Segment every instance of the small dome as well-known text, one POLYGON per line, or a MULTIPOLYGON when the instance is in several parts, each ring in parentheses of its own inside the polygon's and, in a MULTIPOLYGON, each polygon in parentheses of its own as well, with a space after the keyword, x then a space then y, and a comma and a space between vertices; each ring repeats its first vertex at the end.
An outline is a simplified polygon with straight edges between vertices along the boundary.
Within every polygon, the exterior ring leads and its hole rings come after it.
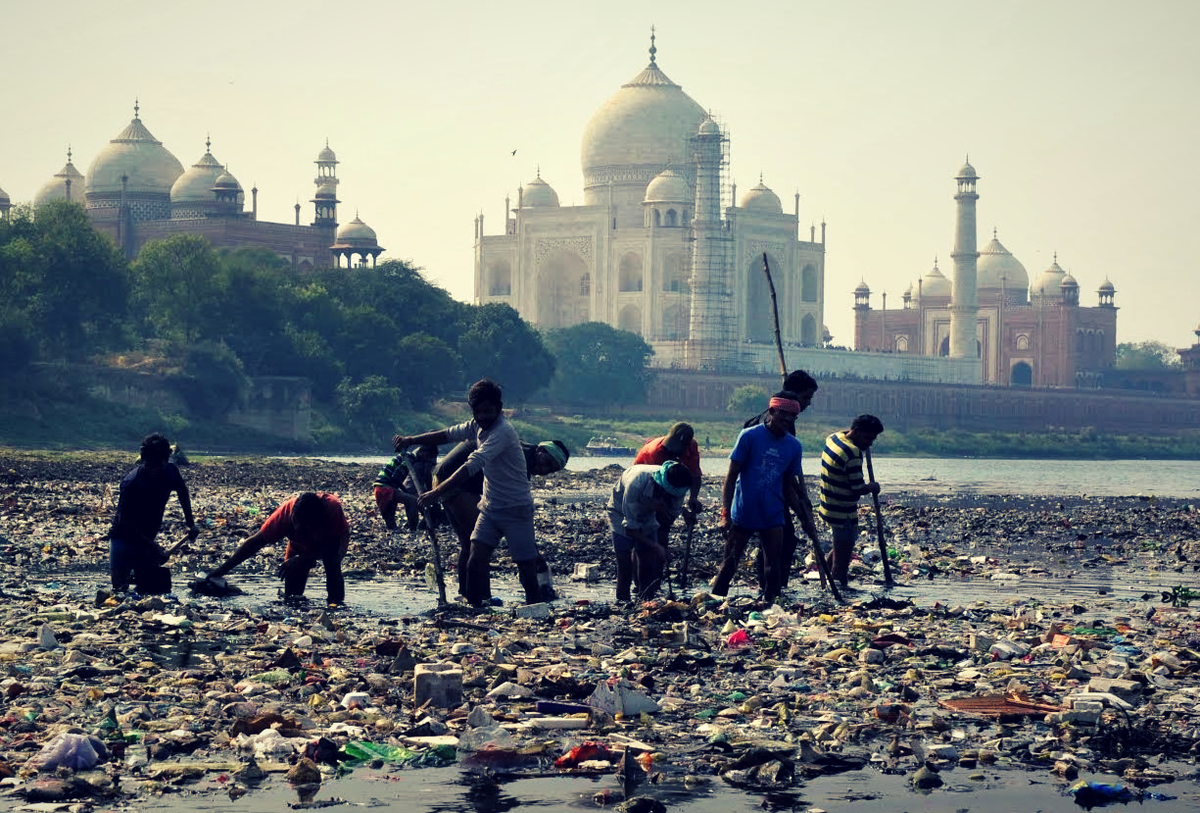
POLYGON ((974 168, 970 165, 968 160, 960 169, 956 178, 961 179, 976 179, 978 176, 974 168))
POLYGON ((377 246, 377 236, 374 230, 362 221, 356 214, 355 218, 338 229, 335 243, 349 247, 360 247, 365 248, 377 246))
POLYGON ((319 153, 316 162, 321 163, 337 163, 336 155, 332 149, 329 146, 327 141, 326 145, 319 153))
POLYGON ((739 204, 741 208, 752 211, 773 214, 782 214, 782 207, 781 202, 777 195, 765 185, 761 180, 756 186, 744 193, 739 204))
POLYGON ((522 208, 543 207, 559 207, 559 200, 557 194, 550 185, 540 178, 540 171, 538 176, 525 187, 521 199, 522 208))
POLYGON ((923 277, 921 287, 921 297, 951 297, 953 285, 950 280, 946 278, 935 263, 934 267, 923 277))
MULTIPOLYGON (((336 184, 331 182, 326 182, 319 186, 315 195, 315 199, 336 199, 336 184)), ((332 179, 327 180, 332 181, 332 179)))
POLYGON ((217 181, 224 173, 224 168, 212 155, 208 148, 210 144, 206 142, 206 153, 177 179, 171 188, 171 204, 196 203, 207 203, 214 201, 213 189, 217 181))
POLYGON ((41 187, 34 199, 35 206, 39 206, 54 200, 64 200, 68 198, 68 188, 67 181, 70 180, 69 195, 71 200, 83 204, 84 200, 86 182, 84 177, 72 163, 70 150, 68 150, 68 160, 65 166, 41 187))
POLYGON ((1065 271, 1057 264, 1056 259, 1034 282, 1030 291, 1035 295, 1050 296, 1056 296, 1060 291, 1063 279, 1066 275, 1065 271))
POLYGON ((913 285, 910 283, 906 288, 903 293, 903 297, 908 298, 912 298, 914 291, 913 285))
POLYGON ((697 134, 702 135, 720 135, 720 128, 710 116, 701 124, 697 134))
POLYGON ((1098 290, 1101 293, 1115 293, 1115 286, 1107 278, 1104 283, 1101 284, 1098 290))
POLYGON ((869 295, 870 291, 869 286, 864 281, 859 282, 861 283, 854 289, 854 295, 869 295))
POLYGON ((980 251, 977 266, 977 289, 1001 289, 1024 292, 1029 286, 1029 277, 1025 268, 998 240, 994 235, 992 240, 980 251))
POLYGON ((647 187, 644 202, 649 203, 661 202, 686 203, 692 200, 691 190, 686 178, 672 169, 668 168, 654 178, 647 187))
POLYGON ((123 190, 131 194, 152 193, 168 196, 174 183, 184 171, 179 161, 148 130, 137 115, 135 105, 135 117, 128 126, 105 146, 92 162, 86 177, 86 191, 88 195, 107 196, 119 196, 123 190))
POLYGON ((237 180, 227 171, 223 171, 216 179, 213 185, 213 190, 240 190, 241 188, 237 180))
POLYGON ((1076 280, 1072 275, 1068 273, 1063 278, 1061 282, 1061 287, 1065 289, 1068 288, 1078 288, 1079 286, 1076 280))

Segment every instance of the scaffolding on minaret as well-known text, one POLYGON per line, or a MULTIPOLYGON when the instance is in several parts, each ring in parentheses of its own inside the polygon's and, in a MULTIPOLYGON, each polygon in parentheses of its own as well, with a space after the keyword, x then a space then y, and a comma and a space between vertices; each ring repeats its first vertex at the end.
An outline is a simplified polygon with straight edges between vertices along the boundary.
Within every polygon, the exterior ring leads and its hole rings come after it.
POLYGON ((695 181, 695 204, 690 236, 691 248, 689 284, 691 293, 688 336, 685 352, 685 364, 688 368, 711 371, 727 371, 738 367, 737 317, 732 265, 733 241, 730 225, 724 216, 731 204, 728 181, 729 155, 729 139, 725 128, 710 115, 689 143, 695 181))

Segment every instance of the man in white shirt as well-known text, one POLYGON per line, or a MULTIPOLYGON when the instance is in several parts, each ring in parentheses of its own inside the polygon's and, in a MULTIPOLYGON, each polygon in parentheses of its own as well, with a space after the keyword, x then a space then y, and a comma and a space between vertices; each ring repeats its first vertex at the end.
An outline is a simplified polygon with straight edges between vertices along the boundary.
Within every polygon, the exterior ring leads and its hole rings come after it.
POLYGON ((680 511, 684 496, 691 490, 692 476, 687 467, 675 461, 667 461, 660 465, 636 464, 625 471, 613 487, 608 507, 616 564, 616 601, 625 603, 631 599, 630 587, 636 576, 638 600, 653 599, 663 578, 668 552, 658 537, 659 515, 674 515, 680 511))
POLYGON ((538 551, 534 536, 533 515, 534 508, 524 454, 516 431, 503 415, 502 391, 497 383, 488 378, 474 383, 467 394, 473 416, 472 420, 450 427, 413 436, 395 436, 392 444, 398 453, 408 446, 468 441, 475 443, 475 449, 452 476, 418 497, 418 506, 424 508, 436 503, 443 495, 452 493, 473 474, 482 470, 484 479, 479 516, 471 536, 471 551, 467 566, 467 582, 463 597, 478 607, 490 596, 490 559, 501 538, 507 539, 510 554, 517 566, 518 574, 528 604, 541 601, 536 569, 538 551))

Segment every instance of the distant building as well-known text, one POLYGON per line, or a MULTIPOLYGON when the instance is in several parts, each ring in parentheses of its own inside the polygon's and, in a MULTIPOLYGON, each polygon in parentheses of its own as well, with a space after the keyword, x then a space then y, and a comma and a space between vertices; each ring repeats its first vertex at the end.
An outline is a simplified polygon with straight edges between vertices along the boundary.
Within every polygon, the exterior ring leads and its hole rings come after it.
MULTIPOLYGON (((360 264, 373 263, 382 250, 373 231, 357 218, 339 229, 337 221, 337 157, 327 144, 318 154, 313 222, 301 226, 301 204, 296 203, 294 224, 258 221, 257 188, 251 188, 251 210, 245 211, 245 191, 235 177, 211 154, 211 142, 206 140, 206 153, 187 170, 145 127, 135 103, 133 120, 95 156, 85 176, 76 169, 69 149, 65 166, 44 184, 34 197, 35 207, 57 199, 80 202, 97 229, 110 235, 131 259, 146 242, 179 234, 202 235, 218 248, 259 247, 275 252, 298 270, 332 266, 344 259, 349 267, 356 256, 360 264)), ((0 192, 0 215, 7 209, 7 197, 0 192)))
POLYGON ((1116 345, 1115 287, 1107 280, 1097 288, 1098 304, 1090 308, 1080 304, 1080 283, 1058 265, 1057 259, 1031 283, 1025 268, 995 237, 980 251, 976 251, 976 172, 968 162, 957 174, 957 209, 953 283, 936 266, 902 294, 900 307, 872 309, 870 288, 864 280, 854 291, 855 350, 980 360, 982 383, 1011 386, 1095 388, 1103 385, 1103 374, 1114 365, 1116 345))
POLYGON ((584 130, 581 152, 585 204, 566 207, 540 173, 518 193, 515 209, 506 198, 503 234, 487 235, 482 214, 475 220, 475 302, 508 302, 528 321, 541 328, 560 328, 596 320, 640 335, 656 349, 655 364, 700 369, 732 369, 749 365, 750 345, 773 342, 774 328, 762 256, 767 256, 777 293, 782 339, 790 345, 818 346, 824 342, 825 223, 818 243, 813 225, 804 241, 800 235, 799 193, 794 213, 784 213, 779 197, 761 181, 736 200, 736 187, 727 182, 729 134, 658 67, 652 35, 649 64, 598 108, 584 130))

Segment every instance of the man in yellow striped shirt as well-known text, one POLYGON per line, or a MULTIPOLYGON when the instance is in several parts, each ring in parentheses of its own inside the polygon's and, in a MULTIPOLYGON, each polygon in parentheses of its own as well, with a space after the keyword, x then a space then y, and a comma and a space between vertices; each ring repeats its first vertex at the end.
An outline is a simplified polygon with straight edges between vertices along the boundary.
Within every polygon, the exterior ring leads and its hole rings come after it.
POLYGON ((863 453, 885 429, 878 417, 863 414, 855 418, 850 429, 834 433, 827 438, 822 455, 819 515, 832 527, 833 543, 830 565, 831 575, 844 587, 848 586, 848 567, 858 533, 858 499, 866 494, 879 494, 880 484, 864 482, 862 469, 863 453))

